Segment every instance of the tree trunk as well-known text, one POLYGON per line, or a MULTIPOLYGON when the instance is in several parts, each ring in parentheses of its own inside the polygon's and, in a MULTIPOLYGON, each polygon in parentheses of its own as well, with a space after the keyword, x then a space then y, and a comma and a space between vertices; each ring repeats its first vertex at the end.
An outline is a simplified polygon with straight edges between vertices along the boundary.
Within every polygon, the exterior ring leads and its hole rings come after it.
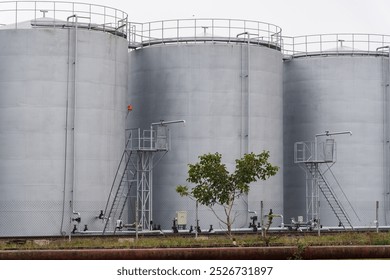
POLYGON ((230 217, 230 215, 227 215, 226 219, 227 218, 226 222, 227 226, 227 232, 230 238, 232 238, 232 231, 231 233, 232 228, 230 227, 232 227, 230 217))

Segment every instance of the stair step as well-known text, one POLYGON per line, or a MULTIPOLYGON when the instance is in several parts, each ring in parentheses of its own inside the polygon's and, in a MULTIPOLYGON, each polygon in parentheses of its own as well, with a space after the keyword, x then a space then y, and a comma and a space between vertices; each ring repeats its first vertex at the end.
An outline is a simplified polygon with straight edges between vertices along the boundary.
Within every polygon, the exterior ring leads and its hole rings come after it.
POLYGON ((317 180, 317 184, 322 193, 329 205, 331 209, 341 224, 345 227, 344 225, 348 225, 352 228, 353 228, 349 220, 336 197, 335 196, 332 189, 328 184, 324 177, 321 170, 316 168, 317 165, 313 163, 306 163, 306 166, 310 173, 312 177, 312 181, 316 176, 317 180))

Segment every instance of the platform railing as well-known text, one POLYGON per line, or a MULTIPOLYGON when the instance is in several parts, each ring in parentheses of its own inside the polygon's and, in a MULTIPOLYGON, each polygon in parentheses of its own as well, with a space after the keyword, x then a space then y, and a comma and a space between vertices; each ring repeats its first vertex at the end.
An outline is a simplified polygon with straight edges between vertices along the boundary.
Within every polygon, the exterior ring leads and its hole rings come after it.
POLYGON ((0 4, 0 29, 14 29, 23 28, 22 22, 29 21, 35 23, 35 27, 51 27, 55 28, 64 27, 64 22, 65 24, 70 16, 77 15, 78 19, 78 24, 83 25, 92 29, 96 29, 120 35, 127 36, 128 18, 127 13, 117 9, 100 5, 77 2, 51 1, 2 1, 0 4))
POLYGON ((143 23, 129 22, 129 36, 130 46, 137 47, 149 46, 155 44, 196 43, 203 43, 207 42, 216 43, 247 42, 254 44, 280 49, 281 45, 281 28, 275 25, 263 22, 234 19, 215 19, 204 18, 200 19, 181 19, 157 21, 143 23))
POLYGON ((294 163, 329 163, 336 162, 336 144, 332 139, 328 139, 323 142, 319 142, 319 143, 307 141, 303 142, 296 142, 294 145, 294 163))
POLYGON ((282 39, 283 53, 286 56, 295 57, 321 55, 355 55, 388 55, 389 51, 388 47, 390 44, 390 35, 372 34, 366 34, 358 33, 352 34, 343 33, 339 34, 324 34, 310 35, 291 37, 284 36, 282 39))

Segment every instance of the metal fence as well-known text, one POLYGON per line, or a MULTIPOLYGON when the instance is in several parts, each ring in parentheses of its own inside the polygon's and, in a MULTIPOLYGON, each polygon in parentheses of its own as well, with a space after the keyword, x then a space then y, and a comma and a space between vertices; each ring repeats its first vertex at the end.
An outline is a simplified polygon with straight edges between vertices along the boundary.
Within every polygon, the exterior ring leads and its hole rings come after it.
POLYGON ((332 139, 327 139, 326 141, 318 142, 312 142, 308 141, 302 142, 296 142, 294 145, 294 163, 318 162, 336 162, 336 142, 332 139))
POLYGON ((24 28, 23 22, 30 21, 30 24, 37 27, 43 26, 44 27, 63 28, 65 24, 69 21, 69 18, 77 16, 78 25, 91 29, 95 29, 117 34, 123 36, 127 36, 128 18, 128 14, 120 10, 105 6, 99 5, 76 2, 50 1, 5 1, 0 3, 0 28, 13 29, 24 28))
POLYGON ((348 34, 344 33, 342 34, 324 34, 310 35, 291 37, 284 36, 282 40, 283 50, 283 54, 287 56, 299 57, 302 56, 325 55, 345 55, 343 54, 370 55, 374 54, 381 55, 388 55, 388 47, 390 44, 390 35, 370 34, 348 34))
POLYGON ((280 49, 281 45, 281 28, 275 25, 257 21, 253 21, 233 19, 181 19, 158 21, 143 23, 129 22, 129 36, 130 46, 134 47, 149 46, 155 44, 182 43, 184 42, 199 43, 210 42, 214 43, 221 42, 248 42, 252 44, 264 45, 270 47, 280 49))
MULTIPOLYGON (((95 219, 96 221, 82 219, 83 217, 90 213, 98 215, 100 210, 85 202, 80 202, 84 207, 81 217, 81 222, 73 221, 69 222, 69 214, 62 218, 62 202, 58 201, 30 201, 20 202, 10 201, 4 202, 0 203, 1 220, 0 231, 0 237, 33 236, 57 236, 62 234, 69 235, 77 226, 77 231, 71 235, 101 234, 104 226, 103 220, 95 219), (100 223, 100 227, 95 225, 95 230, 91 226, 93 222, 100 223)), ((189 233, 191 229, 195 235, 196 223, 197 218, 201 232, 206 233, 211 229, 215 232, 226 231, 226 226, 215 217, 213 212, 208 208, 200 205, 197 212, 195 202, 183 198, 182 203, 178 203, 178 212, 184 210, 186 214, 185 227, 181 225, 178 227, 179 231, 189 233)), ((244 202, 238 201, 234 211, 235 221, 233 224, 233 230, 237 232, 244 231, 251 231, 254 229, 249 225, 253 222, 252 217, 257 216, 256 225, 263 224, 264 226, 268 222, 267 215, 271 208, 274 214, 283 214, 282 210, 283 208, 282 202, 263 200, 263 211, 261 211, 260 200, 258 205, 248 210, 244 202)), ((350 211, 348 212, 351 216, 353 225, 358 229, 361 227, 365 229, 371 228, 375 229, 377 225, 375 212, 376 208, 376 201, 361 200, 357 204, 353 203, 353 207, 358 211, 359 219, 350 211)), ((337 227, 339 222, 336 217, 332 214, 332 210, 326 202, 322 199, 321 208, 321 222, 324 231, 328 227, 337 227)), ((275 217, 272 222, 271 227, 276 229, 284 227, 291 223, 292 218, 297 221, 298 217, 289 216, 289 213, 285 213, 284 217, 275 217)), ((173 232, 173 222, 177 216, 176 212, 170 211, 167 215, 169 218, 165 221, 156 221, 156 226, 165 223, 161 228, 164 232, 173 232)), ((389 225, 389 217, 384 214, 384 205, 382 200, 379 205, 379 211, 378 224, 380 227, 389 225)), ((122 228, 116 234, 129 233, 129 228, 122 228)), ((216 214, 223 218, 224 214, 220 209, 216 209, 216 214)), ((133 221, 130 210, 129 222, 133 221)), ((305 213, 300 214, 305 217, 305 213)))

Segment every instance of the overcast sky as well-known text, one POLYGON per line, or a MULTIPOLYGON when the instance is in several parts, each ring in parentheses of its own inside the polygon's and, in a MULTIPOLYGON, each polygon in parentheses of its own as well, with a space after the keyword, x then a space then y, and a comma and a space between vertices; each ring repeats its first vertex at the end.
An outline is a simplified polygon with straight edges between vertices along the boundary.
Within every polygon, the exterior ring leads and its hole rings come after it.
POLYGON ((292 36, 331 33, 358 33, 381 34, 390 34, 390 0, 272 0, 195 0, 191 1, 181 0, 141 0, 137 1, 129 0, 83 0, 79 2, 100 4, 122 10, 128 13, 130 21, 143 22, 166 19, 205 18, 224 18, 254 20, 267 22, 280 26, 285 36, 292 36))

